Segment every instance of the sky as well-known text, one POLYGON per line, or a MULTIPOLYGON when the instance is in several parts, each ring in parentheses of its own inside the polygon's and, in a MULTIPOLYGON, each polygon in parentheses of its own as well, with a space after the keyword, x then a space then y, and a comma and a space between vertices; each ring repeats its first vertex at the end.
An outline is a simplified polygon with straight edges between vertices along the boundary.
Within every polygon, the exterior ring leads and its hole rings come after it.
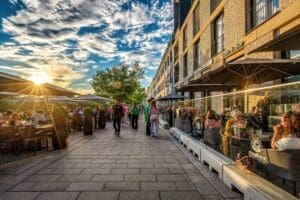
POLYGON ((145 87, 149 85, 153 76, 154 76, 171 35, 173 28, 173 16, 172 0, 0 0, 0 71, 20 76, 27 79, 50 83, 85 94, 93 92, 90 83, 94 74, 99 70, 109 68, 122 63, 138 62, 145 69, 145 76, 140 83, 145 87))

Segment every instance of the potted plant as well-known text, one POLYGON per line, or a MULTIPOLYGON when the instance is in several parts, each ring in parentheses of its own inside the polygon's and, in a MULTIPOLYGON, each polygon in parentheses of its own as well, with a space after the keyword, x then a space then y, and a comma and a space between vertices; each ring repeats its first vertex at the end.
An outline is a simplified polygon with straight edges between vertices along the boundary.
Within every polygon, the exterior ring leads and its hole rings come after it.
POLYGON ((83 124, 83 131, 84 135, 92 135, 94 130, 94 123, 93 116, 93 112, 92 108, 88 107, 84 109, 83 113, 84 117, 83 124))
POLYGON ((106 112, 105 108, 100 108, 98 118, 98 125, 99 129, 105 129, 106 125, 106 112))
POLYGON ((66 109, 62 107, 57 107, 52 111, 52 115, 53 123, 54 133, 52 137, 52 145, 54 149, 63 149, 67 147, 68 146, 67 139, 69 134, 68 119, 68 113, 66 109))

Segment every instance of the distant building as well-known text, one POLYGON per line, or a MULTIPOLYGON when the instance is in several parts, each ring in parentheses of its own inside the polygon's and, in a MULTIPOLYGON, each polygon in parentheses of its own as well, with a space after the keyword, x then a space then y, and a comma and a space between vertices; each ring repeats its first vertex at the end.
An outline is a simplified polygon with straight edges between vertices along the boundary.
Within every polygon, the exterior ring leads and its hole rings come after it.
MULTIPOLYGON (((260 60, 263 59, 294 59, 300 57, 300 0, 174 0, 174 33, 166 49, 156 74, 149 88, 149 92, 155 97, 161 97, 175 91, 179 91, 188 97, 193 98, 214 93, 214 89, 202 91, 200 87, 193 89, 188 89, 188 86, 192 84, 206 83, 213 84, 216 80, 210 79, 212 74, 220 73, 221 76, 226 65, 234 61, 246 59, 260 60)), ((267 83, 259 83, 262 84, 270 84, 287 81, 283 78, 272 80, 266 80, 267 83)), ((224 88, 224 90, 241 89, 246 86, 242 84, 239 84, 232 89, 224 88)), ((294 73, 300 75, 300 66, 296 65, 294 73)), ((227 83, 224 78, 223 84, 227 83)))

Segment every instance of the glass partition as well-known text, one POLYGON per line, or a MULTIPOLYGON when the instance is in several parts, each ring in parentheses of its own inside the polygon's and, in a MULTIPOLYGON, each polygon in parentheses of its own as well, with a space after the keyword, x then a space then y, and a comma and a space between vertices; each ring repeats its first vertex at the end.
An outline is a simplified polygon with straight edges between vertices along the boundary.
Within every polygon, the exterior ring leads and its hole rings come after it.
POLYGON ((216 150, 234 160, 239 156, 246 156, 256 145, 260 145, 260 148, 271 148, 271 141, 273 134, 273 127, 280 123, 282 115, 289 111, 300 112, 300 82, 295 82, 272 86, 228 93, 215 93, 216 95, 197 99, 174 102, 172 105, 174 127, 179 129, 202 141, 204 143, 216 150), (258 144, 253 142, 254 138, 258 144))

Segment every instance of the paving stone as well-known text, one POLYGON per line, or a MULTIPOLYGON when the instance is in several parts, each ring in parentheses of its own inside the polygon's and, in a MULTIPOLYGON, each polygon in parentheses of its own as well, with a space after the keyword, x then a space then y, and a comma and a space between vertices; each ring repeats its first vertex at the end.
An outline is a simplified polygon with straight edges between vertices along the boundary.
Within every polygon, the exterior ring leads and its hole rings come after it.
POLYGON ((104 168, 102 169, 85 169, 80 173, 83 174, 110 174, 111 170, 110 168, 104 168))
POLYGON ((176 187, 175 183, 171 182, 141 182, 141 190, 148 191, 168 191, 173 190, 171 191, 176 191, 176 187))
POLYGON ((78 197, 79 193, 80 192, 44 192, 35 200, 74 200, 78 197))
MULTIPOLYGON (((204 200, 224 200, 224 198, 220 195, 200 195, 202 196, 204 200)), ((238 200, 236 199, 231 199, 234 200, 238 200)))
POLYGON ((161 200, 202 200, 202 198, 200 194, 198 192, 194 191, 195 192, 191 191, 179 192, 175 192, 171 191, 173 192, 160 192, 161 200))
POLYGON ((33 182, 47 182, 56 181, 63 175, 33 175, 31 176, 24 181, 33 182))
POLYGON ((53 171, 57 169, 54 168, 45 168, 36 173, 37 174, 43 174, 41 175, 45 174, 44 175, 52 174, 53 171))
POLYGON ((72 168, 77 164, 73 163, 57 163, 55 164, 56 163, 52 164, 46 167, 47 168, 62 168, 67 169, 72 168))
POLYGON ((123 181, 124 177, 124 175, 121 175, 116 174, 112 175, 94 175, 91 180, 92 181, 123 181))
POLYGON ((202 175, 188 175, 192 182, 195 184, 209 183, 209 181, 202 175))
POLYGON ((148 192, 144 191, 138 192, 132 192, 122 191, 120 194, 119 200, 160 200, 159 193, 154 191, 148 192))
POLYGON ((106 182, 103 188, 104 191, 131 191, 129 190, 138 191, 139 189, 139 182, 106 182))
POLYGON ((119 192, 115 192, 109 191, 107 192, 81 192, 78 198, 76 199, 79 200, 118 200, 119 194, 119 192))
POLYGON ((185 172, 185 170, 184 169, 180 167, 181 168, 169 168, 170 173, 173 174, 184 174, 185 172))
POLYGON ((36 198, 40 193, 41 192, 5 192, 0 195, 0 200, 32 200, 36 198))
POLYGON ((116 159, 94 159, 91 163, 103 164, 104 163, 116 163, 116 159))
POLYGON ((152 174, 131 174, 129 175, 125 175, 125 177, 124 181, 156 181, 156 176, 152 174))
POLYGON ((81 174, 79 175, 64 175, 61 177, 60 177, 58 181, 71 181, 69 182, 76 181, 90 181, 90 179, 91 179, 93 175, 91 174, 81 174))
POLYGON ((140 163, 141 162, 140 159, 118 159, 117 158, 116 163, 140 163))
POLYGON ((153 163, 129 163, 127 166, 127 168, 154 168, 154 167, 153 163))
POLYGON ((179 168, 182 166, 180 164, 176 163, 154 163, 154 167, 157 168, 179 168))
POLYGON ((127 167, 127 163, 103 163, 105 164, 101 164, 100 168, 126 168, 127 167))
POLYGON ((79 174, 84 170, 80 168, 72 169, 63 169, 59 168, 61 169, 56 169, 50 173, 53 174, 79 174))
POLYGON ((71 183, 66 190, 67 191, 101 191, 104 185, 104 182, 74 182, 76 183, 71 183))
POLYGON ((168 174, 169 172, 168 168, 151 168, 147 169, 141 169, 141 174, 168 174))
POLYGON ((82 163, 78 164, 76 164, 75 163, 74 168, 100 168, 100 165, 102 164, 90 163, 82 163))
POLYGON ((157 177, 157 181, 188 181, 188 177, 186 175, 182 174, 160 174, 156 175, 157 177))
POLYGON ((196 186, 200 194, 219 194, 219 193, 211 184, 207 184, 201 183, 202 184, 197 184, 196 186))
POLYGON ((9 190, 10 191, 31 191, 31 188, 37 183, 35 182, 22 182, 18 184, 9 190))
POLYGON ((138 169, 112 169, 111 172, 111 174, 139 174, 140 172, 140 170, 138 169))
POLYGON ((70 184, 70 182, 40 182, 36 184, 33 187, 28 190, 29 191, 49 191, 54 192, 61 191, 65 191, 65 190, 70 184))
POLYGON ((192 182, 175 182, 175 184, 177 188, 177 190, 187 191, 191 190, 192 191, 197 190, 195 186, 192 182))

